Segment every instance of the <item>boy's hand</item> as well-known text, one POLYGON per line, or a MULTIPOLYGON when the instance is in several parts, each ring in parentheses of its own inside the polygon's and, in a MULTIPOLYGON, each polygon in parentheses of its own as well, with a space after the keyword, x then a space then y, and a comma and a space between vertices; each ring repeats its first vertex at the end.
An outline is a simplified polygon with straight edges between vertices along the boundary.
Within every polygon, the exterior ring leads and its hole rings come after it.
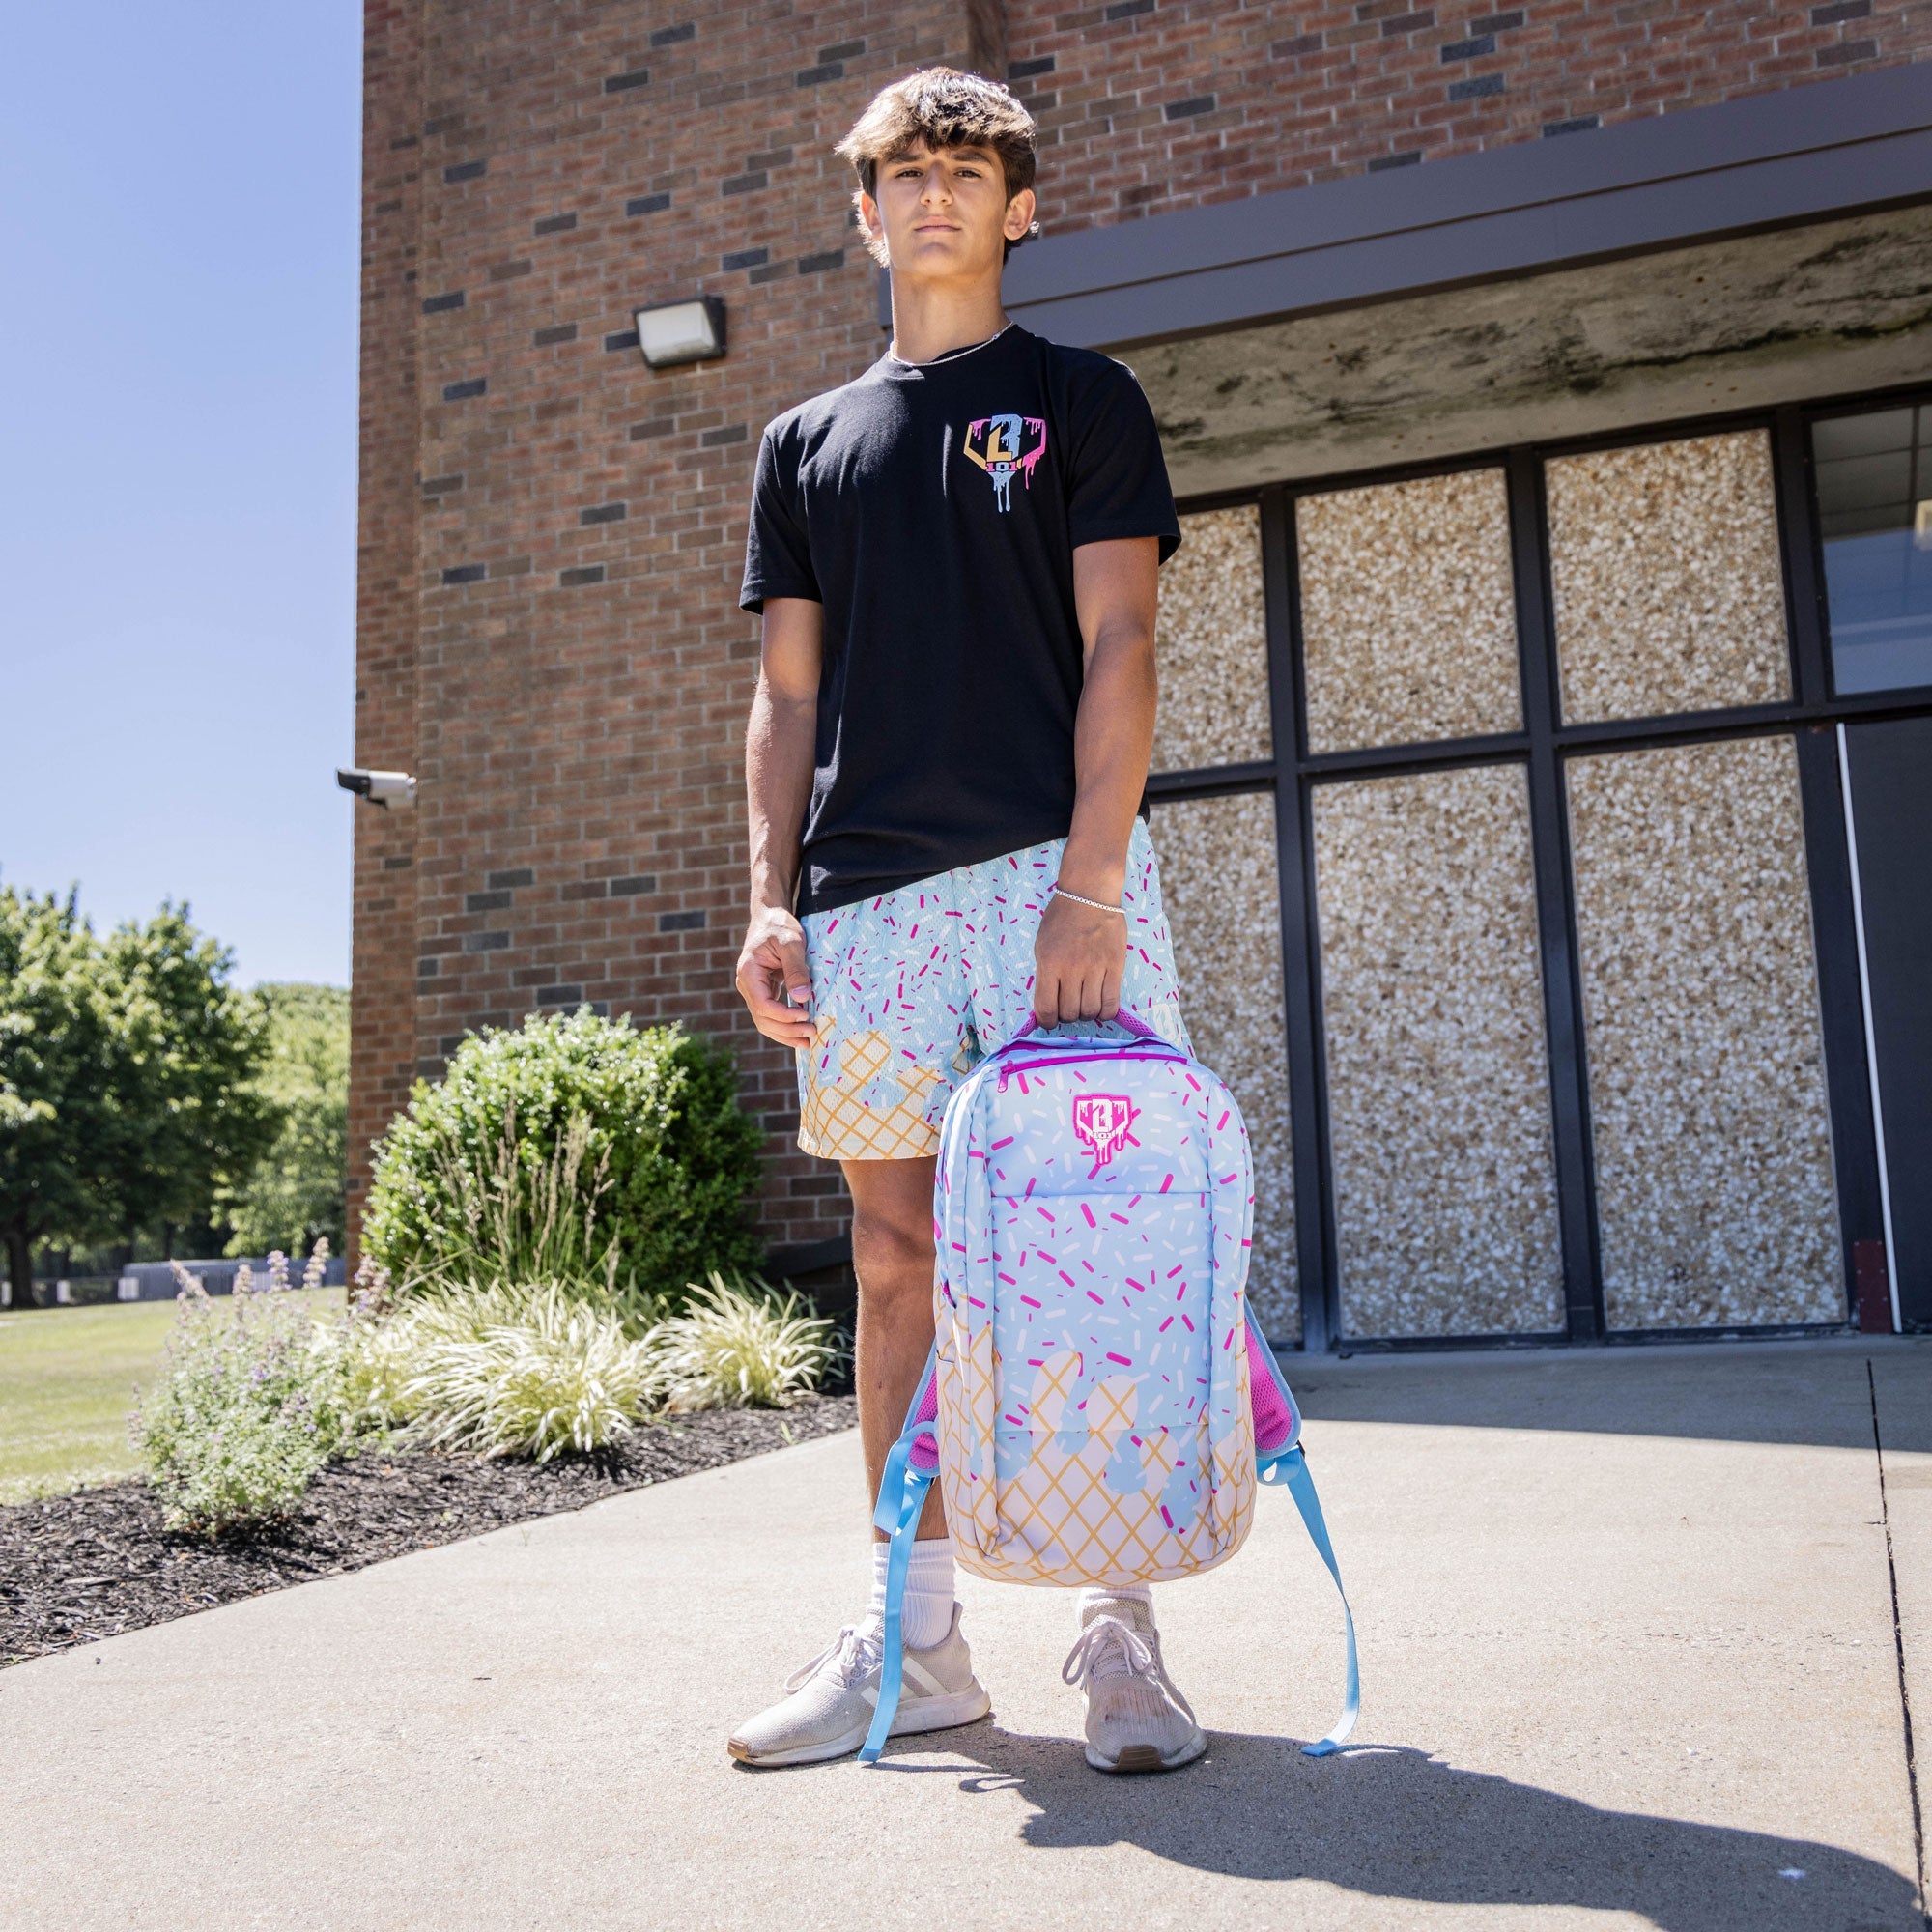
POLYGON ((1045 907, 1037 934, 1034 1012, 1042 1028, 1080 1018, 1109 1020, 1115 1016, 1123 974, 1127 924, 1119 913, 1094 909, 1055 894, 1045 907))
POLYGON ((810 980, 802 927, 792 912, 768 906, 753 915, 736 965, 735 983, 760 1034, 795 1049, 810 1047, 814 1033, 810 1019, 810 980))

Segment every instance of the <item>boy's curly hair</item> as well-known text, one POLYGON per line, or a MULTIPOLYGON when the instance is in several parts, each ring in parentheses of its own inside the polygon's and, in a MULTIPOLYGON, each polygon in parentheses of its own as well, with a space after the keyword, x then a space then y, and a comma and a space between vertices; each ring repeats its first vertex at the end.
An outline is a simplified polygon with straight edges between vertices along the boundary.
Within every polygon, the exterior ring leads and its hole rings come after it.
MULTIPOLYGON (((880 90, 835 152, 854 164, 864 193, 876 197, 877 170, 922 141, 934 152, 968 146, 986 148, 999 156, 1009 200, 1034 184, 1036 175, 1036 129, 1034 121, 1020 101, 1003 86, 980 76, 941 66, 921 70, 880 90)), ((886 258, 884 242, 867 242, 868 250, 884 267, 886 258)), ((1037 221, 1022 241, 1039 233, 1037 221)), ((1017 243, 1009 239, 1005 245, 1008 255, 1017 243)))

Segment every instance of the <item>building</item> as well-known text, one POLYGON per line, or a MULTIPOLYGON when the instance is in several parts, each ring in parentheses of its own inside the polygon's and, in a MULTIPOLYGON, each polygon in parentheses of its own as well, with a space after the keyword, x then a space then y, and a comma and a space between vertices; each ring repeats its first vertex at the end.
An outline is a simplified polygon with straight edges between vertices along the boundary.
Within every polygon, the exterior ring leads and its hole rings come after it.
POLYGON ((757 631, 734 607, 753 457, 766 420, 880 352, 881 288, 851 229, 834 142, 886 79, 941 59, 1009 75, 1041 123, 1044 238, 1013 258, 1009 307, 1027 327, 1129 359, 1160 419, 1188 539, 1164 575, 1154 819, 1197 1044, 1241 1094, 1260 1166, 1256 1294, 1272 1333, 1317 1346, 1932 1324, 1932 12, 1920 4, 1537 0, 1478 15, 1398 0, 1124 0, 1063 12, 994 1, 749 9, 695 0, 369 0, 357 760, 419 775, 413 811, 357 810, 352 1200, 365 1187, 367 1142, 469 1028, 583 1001, 730 1036, 774 1146, 759 1213, 781 1269, 836 1266, 844 1218, 837 1173, 793 1151, 790 1059, 753 1034, 728 984, 743 920, 741 737, 757 631), (634 310, 703 294, 725 304, 726 357, 655 372, 639 355, 634 310))

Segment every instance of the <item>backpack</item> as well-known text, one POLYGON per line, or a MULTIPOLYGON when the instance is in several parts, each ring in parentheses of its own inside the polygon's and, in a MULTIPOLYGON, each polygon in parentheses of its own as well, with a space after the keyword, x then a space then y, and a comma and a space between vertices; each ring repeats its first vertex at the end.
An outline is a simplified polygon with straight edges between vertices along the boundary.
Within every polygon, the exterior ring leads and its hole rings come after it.
MULTIPOLYGON (((935 1184, 935 1343, 901 1433, 886 1463, 874 1521, 890 1538, 881 1690, 861 1762, 875 1762, 889 1735, 902 1686, 901 1603, 912 1545, 929 1484, 940 1481, 956 1562, 978 1576, 1024 1583, 1115 1586, 1171 1578, 1212 1568, 1234 1554, 1248 1533, 1258 1481, 1286 1485, 1339 1592, 1343 1585, 1300 1441, 1301 1415, 1244 1298, 1254 1208, 1249 1146, 1236 1100, 1216 1075, 1122 1009, 1123 1038, 1093 1029, 1037 1034, 1033 1019, 956 1088, 944 1116, 935 1184)), ((1331 1754, 1351 1732, 1359 1701, 1354 1628, 1343 1592, 1348 1652, 1344 1716, 1307 1754, 1331 1754)))

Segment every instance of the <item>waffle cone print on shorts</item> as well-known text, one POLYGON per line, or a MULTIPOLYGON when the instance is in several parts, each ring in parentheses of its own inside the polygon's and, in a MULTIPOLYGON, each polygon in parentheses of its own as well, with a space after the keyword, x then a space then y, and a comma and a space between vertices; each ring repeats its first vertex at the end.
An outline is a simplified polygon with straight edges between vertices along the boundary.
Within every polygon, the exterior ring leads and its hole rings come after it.
MULTIPOLYGON (((1011 1037, 1032 1011, 1035 938, 1058 874, 1063 839, 1054 839, 803 920, 812 992, 813 1043, 799 1053, 800 1151, 834 1159, 907 1158, 934 1154, 947 1099, 989 1047, 1011 1037)), ((1144 822, 1134 821, 1122 903, 1128 924, 1121 1001, 1179 1045, 1186 1045, 1153 850, 1144 822)))

